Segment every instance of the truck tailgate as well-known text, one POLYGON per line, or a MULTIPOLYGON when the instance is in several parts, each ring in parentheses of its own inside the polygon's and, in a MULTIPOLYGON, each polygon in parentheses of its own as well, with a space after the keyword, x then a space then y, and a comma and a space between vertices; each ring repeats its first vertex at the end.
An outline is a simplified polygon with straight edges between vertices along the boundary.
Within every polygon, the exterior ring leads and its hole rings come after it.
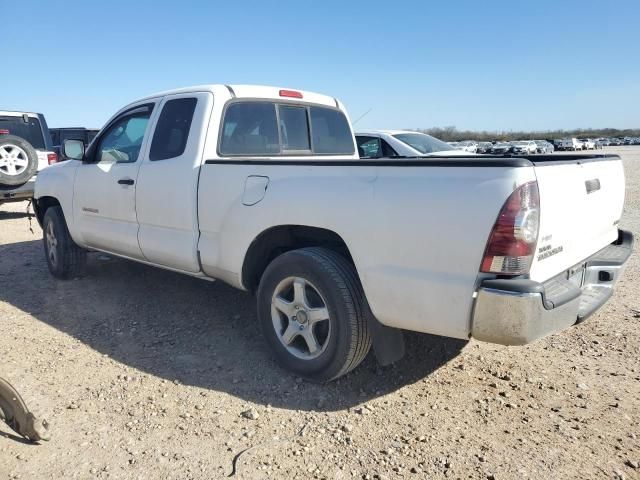
POLYGON ((603 155, 593 156, 556 155, 539 158, 529 157, 534 164, 540 195, 540 228, 537 246, 530 272, 531 280, 544 281, 579 264, 588 257, 617 239, 618 235, 618 222, 622 214, 625 195, 625 183, 623 167, 620 157, 613 155, 603 155))

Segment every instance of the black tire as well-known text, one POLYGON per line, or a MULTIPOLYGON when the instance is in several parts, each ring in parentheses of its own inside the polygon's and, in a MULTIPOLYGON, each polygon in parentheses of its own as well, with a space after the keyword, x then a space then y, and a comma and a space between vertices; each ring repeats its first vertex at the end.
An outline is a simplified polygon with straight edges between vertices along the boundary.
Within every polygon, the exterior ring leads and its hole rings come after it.
POLYGON ((13 186, 21 185, 25 183, 36 174, 38 167, 38 158, 37 153, 31 144, 22 138, 12 135, 0 135, 0 185, 13 186), (26 166, 16 165, 16 161, 26 162, 26 166), (17 169, 22 171, 15 173, 17 169))
POLYGON ((86 265, 86 250, 82 249, 74 242, 69 233, 64 216, 63 212, 60 206, 53 206, 46 210, 43 221, 43 240, 45 256, 50 273, 55 277, 61 279, 69 279, 81 276, 84 272, 86 265), (50 234, 53 234, 53 242, 50 234))
POLYGON ((302 377, 315 382, 328 382, 348 373, 362 362, 370 350, 371 342, 368 321, 370 313, 361 285, 354 267, 342 256, 326 248, 313 247, 290 251, 281 255, 271 262, 262 276, 257 297, 258 317, 263 333, 277 360, 284 368, 302 377), (272 316, 272 299, 280 283, 291 277, 302 278, 317 290, 329 313, 330 333, 325 341, 326 346, 317 357, 310 359, 301 359, 290 352, 281 340, 276 330, 272 316))

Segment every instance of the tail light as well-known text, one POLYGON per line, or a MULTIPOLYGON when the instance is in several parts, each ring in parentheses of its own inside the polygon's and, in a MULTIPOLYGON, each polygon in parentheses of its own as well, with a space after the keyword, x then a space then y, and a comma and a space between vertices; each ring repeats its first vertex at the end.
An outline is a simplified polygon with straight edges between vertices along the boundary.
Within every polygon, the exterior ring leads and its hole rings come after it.
POLYGON ((535 180, 524 184, 517 188, 506 201, 497 219, 489 238, 484 255, 481 267, 481 272, 507 275, 519 275, 528 273, 535 251, 539 228, 539 196, 538 185, 535 180))
POLYGON ((56 153, 48 153, 47 156, 48 164, 51 165, 58 162, 58 157, 56 153))

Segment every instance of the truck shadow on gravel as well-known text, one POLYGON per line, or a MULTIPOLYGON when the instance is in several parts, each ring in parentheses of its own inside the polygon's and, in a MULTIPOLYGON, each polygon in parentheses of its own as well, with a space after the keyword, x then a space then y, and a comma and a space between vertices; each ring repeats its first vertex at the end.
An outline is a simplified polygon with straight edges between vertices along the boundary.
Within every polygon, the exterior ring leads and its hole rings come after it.
MULTIPOLYGON (((34 241, 0 245, 0 299, 31 315, 36 319, 72 336, 93 349, 133 369, 126 374, 135 377, 148 374, 186 385, 223 392, 253 403, 297 410, 333 411, 348 408, 420 381, 458 355, 467 342, 428 335, 406 333, 407 355, 396 365, 379 368, 372 353, 354 372, 328 385, 317 385, 306 382, 283 370, 274 362, 258 328, 253 296, 220 283, 212 283, 151 267, 95 253, 90 254, 86 277, 61 282, 50 276, 43 257, 41 241, 34 241)), ((89 378, 93 372, 80 370, 77 376, 89 378)))
MULTIPOLYGON (((2 207, 0 203, 0 221, 13 219, 17 219, 28 218, 29 214, 25 211, 26 212, 14 211, 2 211, 1 209, 2 207)), ((37 221, 33 220, 35 224, 35 222, 37 221)))

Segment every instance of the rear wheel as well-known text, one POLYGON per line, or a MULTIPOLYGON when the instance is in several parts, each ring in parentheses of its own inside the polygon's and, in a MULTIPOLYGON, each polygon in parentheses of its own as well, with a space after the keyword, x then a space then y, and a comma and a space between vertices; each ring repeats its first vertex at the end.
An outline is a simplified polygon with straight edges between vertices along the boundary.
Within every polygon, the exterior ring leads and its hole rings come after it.
POLYGON ((49 270, 54 277, 61 279, 68 279, 80 276, 84 271, 86 264, 86 250, 82 249, 74 242, 69 233, 62 210, 60 206, 55 206, 47 209, 43 221, 43 236, 44 250, 49 270))
POLYGON ((279 363, 285 368, 307 379, 318 382, 328 382, 345 374, 361 363, 370 349, 371 341, 367 320, 368 310, 362 289, 354 267, 344 258, 331 250, 313 247, 290 251, 276 258, 268 267, 262 277, 258 293, 258 317, 265 337, 279 363))

